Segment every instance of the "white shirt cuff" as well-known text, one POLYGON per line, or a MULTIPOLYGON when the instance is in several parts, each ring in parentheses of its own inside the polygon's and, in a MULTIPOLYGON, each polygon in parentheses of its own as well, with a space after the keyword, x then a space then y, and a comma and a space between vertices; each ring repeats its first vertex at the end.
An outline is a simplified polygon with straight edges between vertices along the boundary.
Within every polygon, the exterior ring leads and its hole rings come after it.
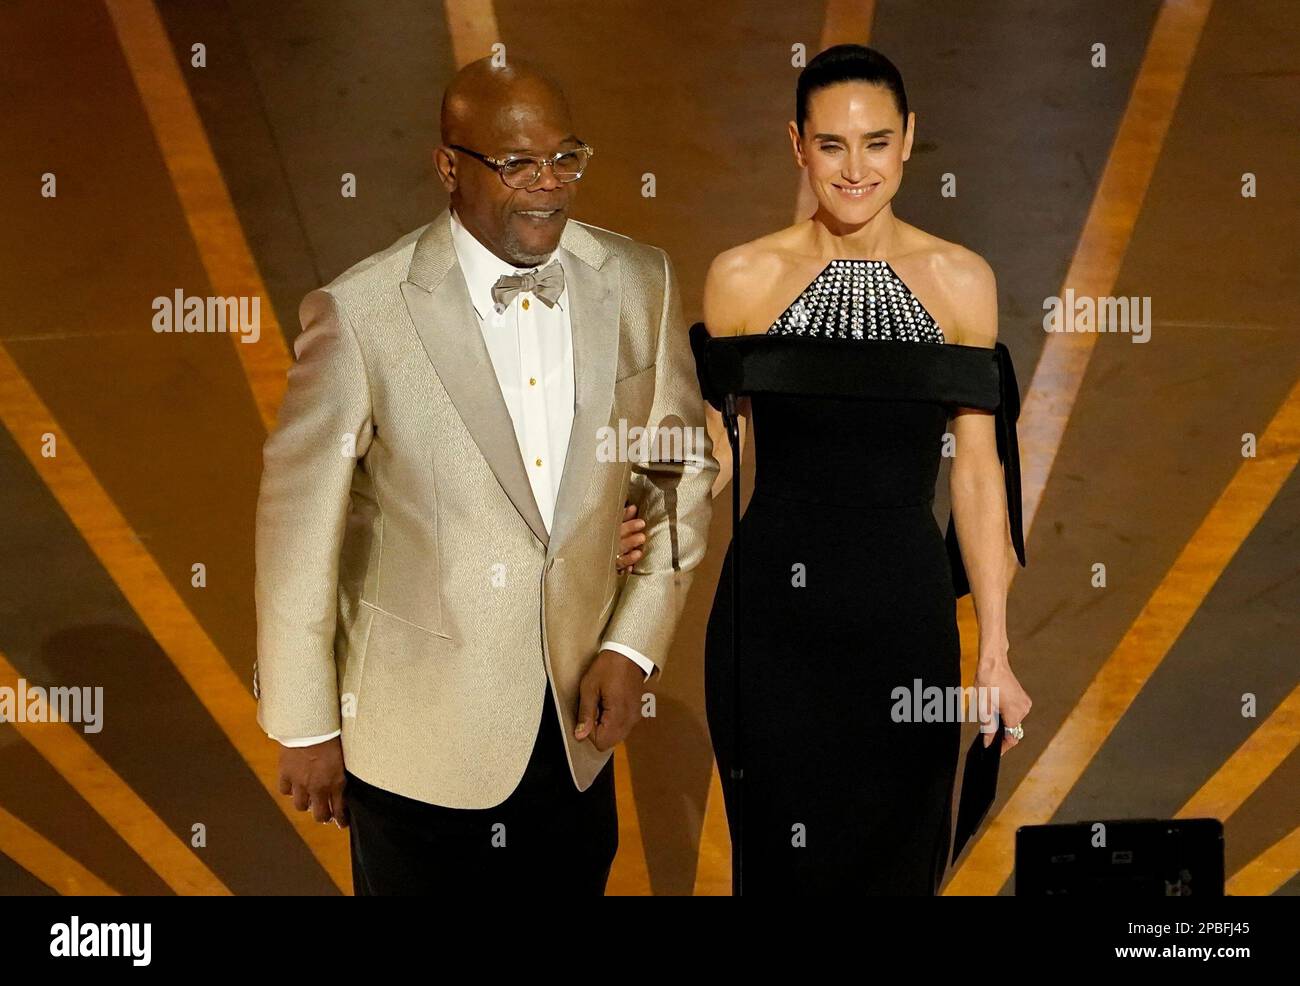
POLYGON ((638 651, 630 647, 614 642, 606 642, 601 645, 602 650, 614 651, 627 657, 639 666, 645 675, 647 681, 657 666, 638 651))
POLYGON ((284 746, 292 748, 304 747, 313 745, 330 740, 341 735, 341 730, 336 730, 332 733, 320 736, 292 739, 283 739, 267 733, 269 737, 284 746))

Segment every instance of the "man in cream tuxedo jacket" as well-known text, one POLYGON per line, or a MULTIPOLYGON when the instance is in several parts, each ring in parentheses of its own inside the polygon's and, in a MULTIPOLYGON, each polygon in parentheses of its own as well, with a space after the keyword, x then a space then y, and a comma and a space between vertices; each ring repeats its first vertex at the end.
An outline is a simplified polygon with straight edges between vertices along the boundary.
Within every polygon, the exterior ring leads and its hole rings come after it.
POLYGON ((568 218, 572 192, 592 153, 571 131, 565 99, 555 86, 526 65, 493 68, 484 60, 462 69, 446 92, 436 164, 452 205, 435 219, 306 297, 279 423, 266 443, 256 529, 259 724, 282 745, 281 790, 318 819, 350 827, 356 893, 422 893, 534 881, 580 893, 602 893, 616 844, 611 751, 637 720, 646 679, 663 668, 693 572, 705 550, 715 469, 672 266, 662 250, 568 218), (629 574, 616 573, 614 561, 625 500, 635 504, 645 525, 644 556, 629 574), (620 450, 621 431, 638 426, 674 426, 681 440, 620 450), (611 435, 618 456, 602 454, 611 435))

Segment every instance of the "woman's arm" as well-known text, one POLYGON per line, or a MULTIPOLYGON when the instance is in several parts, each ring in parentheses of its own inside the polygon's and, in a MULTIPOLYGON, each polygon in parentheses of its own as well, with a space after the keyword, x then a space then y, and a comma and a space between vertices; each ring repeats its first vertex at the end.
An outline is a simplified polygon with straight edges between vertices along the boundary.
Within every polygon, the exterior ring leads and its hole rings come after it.
MULTIPOLYGON (((721 413, 706 403, 706 424, 713 447, 712 453, 719 465, 719 471, 712 488, 712 496, 717 497, 725 490, 732 477, 733 465, 730 442, 721 413)), ((742 453, 745 447, 749 409, 749 400, 746 396, 737 402, 739 437, 742 453)))
MULTIPOLYGON (((978 659, 975 685, 980 688, 995 689, 993 703, 1008 726, 1019 725, 1032 704, 1010 668, 1006 607, 1013 556, 1002 467, 998 455, 993 413, 969 408, 956 408, 952 425, 956 452, 950 473, 951 504, 958 541, 970 584, 979 630, 978 659)), ((969 251, 949 283, 955 293, 953 310, 959 312, 955 343, 992 348, 997 339, 997 302, 995 277, 985 261, 969 251)), ((1004 737, 1004 751, 1017 743, 1013 736, 1004 737)))
MULTIPOLYGON (((705 325, 711 336, 729 336, 743 334, 750 330, 748 323, 755 301, 759 278, 762 273, 760 262, 747 244, 723 252, 714 259, 706 274, 703 299, 703 316, 705 325)), ((706 402, 706 424, 713 446, 713 455, 720 467, 712 489, 715 498, 726 488, 732 477, 733 467, 731 448, 721 413, 706 402)), ((749 397, 743 397, 737 402, 739 441, 742 452, 745 447, 750 406, 749 397)))
POLYGON ((949 479, 951 503, 958 541, 970 584, 980 632, 980 658, 1005 661, 1008 647, 1005 612, 1010 569, 1008 563, 1009 531, 1003 475, 997 452, 993 414, 960 407, 954 416, 952 427, 956 451, 949 479))

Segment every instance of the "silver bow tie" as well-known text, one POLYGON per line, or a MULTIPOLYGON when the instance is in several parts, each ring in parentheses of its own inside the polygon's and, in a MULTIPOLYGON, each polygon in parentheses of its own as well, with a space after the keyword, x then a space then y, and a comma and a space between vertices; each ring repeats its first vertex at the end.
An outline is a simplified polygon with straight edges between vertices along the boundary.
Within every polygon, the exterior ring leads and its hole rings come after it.
POLYGON ((519 275, 501 275, 490 291, 498 312, 504 311, 514 297, 521 292, 531 292, 548 307, 553 307, 563 292, 565 282, 563 268, 559 261, 555 260, 540 270, 519 275))

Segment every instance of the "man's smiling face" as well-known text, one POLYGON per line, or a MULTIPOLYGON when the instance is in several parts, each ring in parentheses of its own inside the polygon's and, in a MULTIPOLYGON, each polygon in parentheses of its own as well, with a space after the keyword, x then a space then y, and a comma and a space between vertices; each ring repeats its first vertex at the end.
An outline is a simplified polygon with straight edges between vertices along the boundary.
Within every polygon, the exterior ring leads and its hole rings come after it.
POLYGON ((576 182, 558 182, 551 168, 545 166, 535 182, 524 190, 508 187, 493 167, 447 145, 458 144, 490 157, 503 159, 517 154, 543 158, 580 146, 581 142, 573 133, 568 109, 561 94, 552 86, 528 76, 452 96, 452 123, 444 125, 444 146, 436 153, 440 175, 449 191, 452 206, 465 227, 498 256, 519 267, 536 266, 557 248, 572 204, 576 182))

